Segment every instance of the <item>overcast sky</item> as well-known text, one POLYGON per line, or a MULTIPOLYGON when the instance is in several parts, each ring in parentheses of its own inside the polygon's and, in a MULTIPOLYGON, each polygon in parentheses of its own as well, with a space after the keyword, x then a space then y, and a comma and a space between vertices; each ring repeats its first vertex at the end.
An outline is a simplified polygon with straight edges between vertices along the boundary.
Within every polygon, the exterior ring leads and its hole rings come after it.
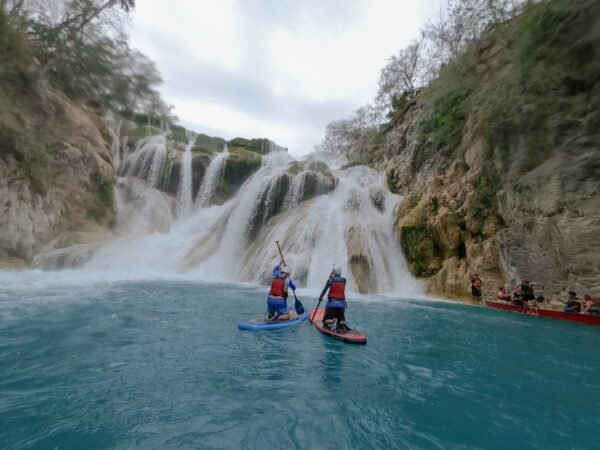
POLYGON ((170 0, 143 0, 137 2, 131 30, 132 45, 155 61, 164 79, 161 91, 166 101, 175 106, 174 112, 184 126, 196 131, 229 139, 235 137, 268 137, 297 155, 309 153, 322 139, 326 123, 345 117, 374 98, 380 71, 390 56, 419 36, 420 29, 427 19, 438 11, 442 0, 170 0))

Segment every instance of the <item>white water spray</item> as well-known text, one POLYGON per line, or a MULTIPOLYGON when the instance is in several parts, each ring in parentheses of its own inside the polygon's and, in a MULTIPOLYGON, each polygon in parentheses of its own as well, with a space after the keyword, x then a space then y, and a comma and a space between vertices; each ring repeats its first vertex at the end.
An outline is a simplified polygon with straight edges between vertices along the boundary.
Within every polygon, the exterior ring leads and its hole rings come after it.
POLYGON ((180 181, 178 191, 178 213, 179 217, 187 217, 191 212, 193 203, 192 192, 192 154, 191 150, 195 143, 196 137, 193 136, 187 145, 181 161, 181 170, 180 181))

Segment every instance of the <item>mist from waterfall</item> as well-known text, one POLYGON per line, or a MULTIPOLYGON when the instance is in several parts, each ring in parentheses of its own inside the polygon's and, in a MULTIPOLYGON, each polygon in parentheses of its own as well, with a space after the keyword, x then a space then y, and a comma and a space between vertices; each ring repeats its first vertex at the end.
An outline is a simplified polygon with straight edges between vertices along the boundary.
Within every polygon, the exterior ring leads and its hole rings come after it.
MULTIPOLYGON (((189 143, 183 158, 179 190, 175 198, 156 189, 157 181, 154 170, 167 157, 164 136, 154 136, 145 140, 122 164, 118 186, 119 207, 118 228, 121 237, 100 249, 86 265, 86 269, 150 276, 163 276, 167 273, 184 274, 198 279, 214 281, 243 281, 264 283, 268 281, 272 267, 279 257, 274 241, 280 241, 293 277, 303 288, 320 289, 326 280, 334 263, 341 265, 350 290, 365 292, 395 292, 410 296, 421 293, 420 285, 409 273, 393 232, 394 212, 402 198, 385 189, 383 174, 364 166, 334 171, 335 183, 313 170, 290 171, 290 166, 297 163, 284 151, 273 152, 263 157, 262 167, 245 181, 236 196, 221 204, 214 204, 229 154, 227 147, 213 157, 206 171, 193 208, 185 205, 188 194, 189 180, 186 176, 186 166, 191 171, 191 147, 189 143), (134 174, 146 176, 146 181, 134 178, 134 174), (188 211, 176 215, 174 211, 188 211)), ((301 162, 310 168, 310 162, 301 162)))

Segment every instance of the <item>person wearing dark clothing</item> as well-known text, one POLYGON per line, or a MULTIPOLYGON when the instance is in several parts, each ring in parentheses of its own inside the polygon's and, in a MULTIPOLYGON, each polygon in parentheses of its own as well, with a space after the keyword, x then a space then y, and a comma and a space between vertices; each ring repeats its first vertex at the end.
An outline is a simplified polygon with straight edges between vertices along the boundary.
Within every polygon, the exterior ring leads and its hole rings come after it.
POLYGON ((577 296, 576 292, 572 291, 569 291, 568 294, 569 294, 569 298, 568 298, 566 303, 565 312, 575 312, 579 313, 581 310, 581 303, 577 296))
POLYGON ((345 291, 346 279, 341 276, 341 269, 339 265, 334 265, 330 276, 318 300, 321 301, 328 290, 329 290, 327 303, 323 319, 323 326, 330 328, 336 328, 336 323, 338 329, 348 329, 345 320, 345 312, 346 306, 345 291))
POLYGON ((482 291, 482 282, 478 275, 479 274, 474 274, 474 275, 471 281, 471 288, 472 300, 473 304, 477 304, 481 301, 482 291))
POLYGON ((526 301, 535 300, 535 296, 532 284, 528 278, 524 278, 526 279, 523 279, 520 288, 521 286, 522 297, 524 301, 526 301))
POLYGON ((524 306, 523 297, 521 290, 521 286, 519 284, 515 290, 513 295, 512 304, 519 306, 524 306))

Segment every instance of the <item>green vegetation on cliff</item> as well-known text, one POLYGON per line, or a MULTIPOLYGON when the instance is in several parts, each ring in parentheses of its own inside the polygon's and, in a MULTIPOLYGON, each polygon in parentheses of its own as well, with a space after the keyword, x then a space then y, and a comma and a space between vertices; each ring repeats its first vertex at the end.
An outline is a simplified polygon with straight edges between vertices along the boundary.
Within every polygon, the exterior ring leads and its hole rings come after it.
POLYGON ((225 139, 219 137, 215 137, 209 136, 205 134, 198 134, 193 148, 192 149, 192 153, 204 153, 210 155, 217 153, 222 151, 224 146, 226 143, 225 139))
POLYGON ((249 151, 242 147, 232 147, 225 166, 223 177, 225 196, 228 197, 238 189, 248 177, 259 169, 262 163, 262 156, 256 152, 249 151))
POLYGON ((254 152, 263 155, 268 154, 271 150, 272 145, 269 139, 264 138, 248 139, 238 137, 229 141, 228 144, 231 147, 240 147, 252 152, 254 152))
POLYGON ((600 224, 600 214, 592 199, 599 195, 600 158, 600 1, 542 0, 534 2, 508 2, 501 0, 450 0, 442 18, 426 25, 422 38, 398 53, 382 71, 379 94, 374 103, 358 110, 349 118, 329 124, 320 150, 347 156, 351 163, 365 163, 385 169, 390 190, 407 196, 397 212, 396 231, 413 274, 428 278, 432 292, 463 297, 471 273, 478 272, 495 284, 528 273, 549 284, 561 280, 600 279, 598 272, 585 268, 596 267, 599 258, 576 241, 589 242, 590 224, 600 224))

